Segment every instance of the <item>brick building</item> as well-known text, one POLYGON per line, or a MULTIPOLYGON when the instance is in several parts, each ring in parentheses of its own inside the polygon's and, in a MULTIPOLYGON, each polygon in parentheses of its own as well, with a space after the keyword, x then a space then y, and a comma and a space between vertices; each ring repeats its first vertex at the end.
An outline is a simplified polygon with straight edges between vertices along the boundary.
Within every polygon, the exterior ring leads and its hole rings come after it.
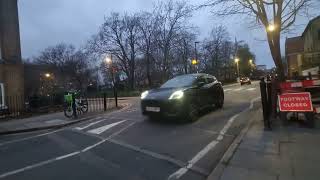
MULTIPOLYGON (((24 73, 21 57, 20 37, 18 13, 17 0, 0 0, 0 62, 0 97, 0 106, 4 106, 8 104, 9 98, 7 100, 6 97, 18 96, 23 97, 24 95, 24 78, 23 71, 24 73)), ((24 104, 22 99, 20 105, 24 104)))
POLYGON ((288 67, 288 76, 293 76, 294 74, 301 75, 303 71, 310 69, 319 68, 320 64, 320 15, 309 22, 307 26, 301 36, 289 38, 286 39, 285 46, 286 59, 288 67))

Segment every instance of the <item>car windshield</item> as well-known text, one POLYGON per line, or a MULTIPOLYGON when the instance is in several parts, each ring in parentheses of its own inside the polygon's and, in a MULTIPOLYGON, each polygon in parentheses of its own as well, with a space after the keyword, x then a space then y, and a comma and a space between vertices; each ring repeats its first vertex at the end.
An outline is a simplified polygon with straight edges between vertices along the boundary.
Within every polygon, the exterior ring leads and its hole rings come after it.
POLYGON ((191 86, 196 79, 196 76, 188 75, 184 75, 182 76, 178 76, 174 78, 169 80, 160 87, 161 88, 177 88, 182 87, 191 86))

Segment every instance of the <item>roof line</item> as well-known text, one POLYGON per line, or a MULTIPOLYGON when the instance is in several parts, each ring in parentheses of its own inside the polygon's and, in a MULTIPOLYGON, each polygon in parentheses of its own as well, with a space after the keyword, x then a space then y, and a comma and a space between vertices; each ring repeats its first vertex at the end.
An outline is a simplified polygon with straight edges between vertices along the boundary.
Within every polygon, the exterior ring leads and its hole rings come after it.
POLYGON ((302 36, 303 38, 306 32, 308 28, 309 30, 309 28, 313 22, 319 19, 320 19, 320 16, 315 17, 314 19, 310 20, 303 33, 302 32, 302 36))

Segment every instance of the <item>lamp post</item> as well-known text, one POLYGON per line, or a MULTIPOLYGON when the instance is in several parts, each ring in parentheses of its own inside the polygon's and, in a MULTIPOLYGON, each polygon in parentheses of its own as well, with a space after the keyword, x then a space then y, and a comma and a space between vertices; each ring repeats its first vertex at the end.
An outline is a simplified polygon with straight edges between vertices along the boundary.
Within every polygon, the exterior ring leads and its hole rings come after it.
POLYGON ((250 71, 250 75, 252 79, 253 70, 254 66, 253 61, 252 59, 249 59, 250 71))
POLYGON ((198 72, 198 61, 197 48, 197 44, 200 42, 196 41, 195 44, 195 64, 193 61, 192 63, 196 69, 197 74, 198 72))
POLYGON ((238 81, 240 80, 240 72, 239 63, 240 59, 239 58, 235 58, 235 62, 237 66, 237 69, 238 81))
POLYGON ((106 57, 105 61, 107 65, 107 67, 109 66, 110 71, 111 69, 111 75, 113 87, 114 94, 115 100, 115 104, 117 108, 118 106, 117 91, 115 81, 114 74, 114 70, 112 58, 112 54, 110 54, 110 57, 106 57))

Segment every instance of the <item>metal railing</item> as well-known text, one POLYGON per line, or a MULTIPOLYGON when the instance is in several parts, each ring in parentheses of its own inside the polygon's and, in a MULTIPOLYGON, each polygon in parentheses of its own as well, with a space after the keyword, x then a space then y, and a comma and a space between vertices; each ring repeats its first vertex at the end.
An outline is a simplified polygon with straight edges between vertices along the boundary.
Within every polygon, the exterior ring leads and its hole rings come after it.
MULTIPOLYGON (((22 118, 27 117, 56 112, 63 112, 64 104, 64 99, 63 95, 59 95, 55 96, 34 96, 30 97, 18 96, 8 96, 0 97, 0 119, 22 118)), ((86 97, 88 101, 88 112, 101 112, 106 111, 115 107, 114 97, 108 97, 107 94, 102 94, 100 95, 93 95, 86 97)))

